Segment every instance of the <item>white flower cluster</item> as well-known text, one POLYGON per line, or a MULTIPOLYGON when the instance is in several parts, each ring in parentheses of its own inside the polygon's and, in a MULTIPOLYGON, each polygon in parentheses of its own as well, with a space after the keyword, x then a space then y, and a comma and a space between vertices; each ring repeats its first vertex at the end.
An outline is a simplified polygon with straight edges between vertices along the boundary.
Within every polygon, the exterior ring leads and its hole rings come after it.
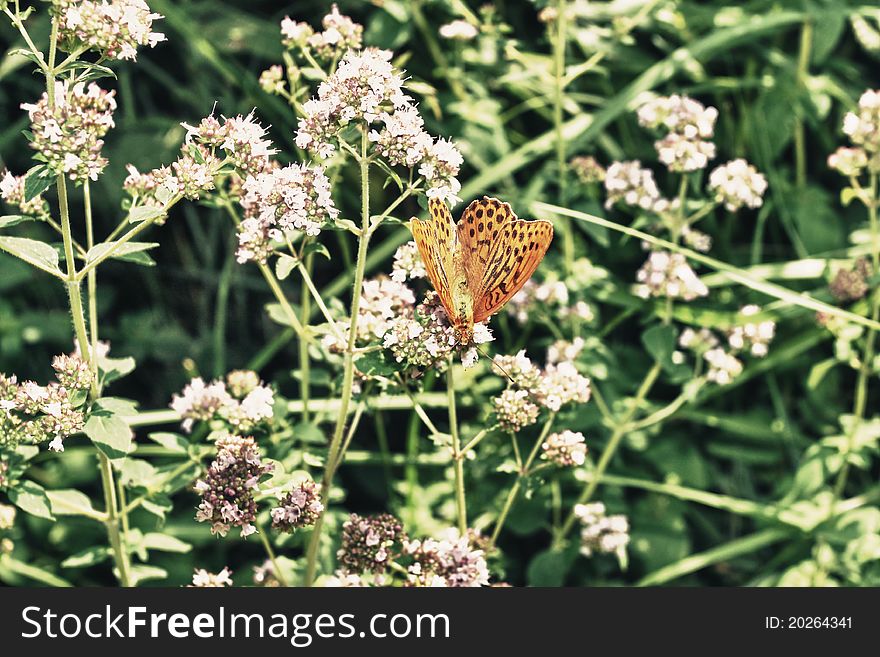
POLYGON ((441 37, 446 39, 462 41, 468 41, 473 39, 478 35, 479 31, 477 27, 467 21, 459 19, 440 26, 438 32, 441 37))
POLYGON ((686 96, 674 95, 666 97, 659 97, 643 105, 637 112, 640 125, 654 129, 661 128, 669 131, 667 135, 655 143, 659 160, 667 166, 671 171, 688 172, 705 168, 709 160, 714 158, 716 153, 715 144, 709 140, 714 136, 714 127, 718 114, 717 108, 704 106, 699 102, 686 96))
MULTIPOLYGON (((728 344, 736 351, 748 350, 753 356, 762 357, 767 356, 769 344, 775 336, 775 322, 771 320, 764 320, 755 322, 748 322, 742 325, 734 327, 728 334, 728 344)), ((740 309, 741 316, 750 316, 758 314, 762 311, 758 305, 750 304, 740 309)))
POLYGON ((228 587, 234 585, 230 574, 232 574, 228 567, 224 567, 223 570, 216 574, 211 573, 204 569, 195 569, 190 587, 206 588, 215 587, 228 587))
POLYGON ((329 60, 337 58, 349 49, 360 49, 362 44, 363 26, 355 22, 349 17, 341 14, 337 5, 333 3, 330 13, 324 16, 322 20, 323 31, 316 34, 308 23, 292 21, 287 15, 281 22, 282 44, 289 48, 296 46, 303 48, 307 47, 314 51, 320 59, 329 60))
POLYGON ((191 431, 195 422, 221 419, 237 430, 248 433, 273 417, 274 394, 271 388, 262 384, 255 373, 247 371, 236 371, 228 374, 225 381, 218 379, 206 384, 201 377, 194 378, 185 387, 180 395, 174 394, 170 406, 183 418, 182 427, 187 432, 191 431))
POLYGON ((50 214, 49 205, 42 195, 38 195, 28 201, 25 201, 24 182, 26 177, 22 176, 16 176, 7 170, 0 180, 0 196, 7 204, 17 207, 22 214, 42 218, 47 218, 50 214))
POLYGON ((859 99, 857 112, 850 112, 845 115, 843 125, 843 131, 855 145, 861 146, 871 154, 876 154, 880 149, 880 90, 866 90, 859 99))
POLYGON ((654 212, 661 212, 667 210, 671 205, 667 199, 662 198, 653 173, 650 169, 642 168, 639 160, 613 162, 607 169, 604 181, 605 190, 607 195, 605 203, 606 210, 619 202, 629 206, 635 207, 654 212))
POLYGON ((605 505, 600 502, 586 504, 579 504, 574 507, 575 516, 581 521, 581 554, 588 557, 597 552, 609 554, 613 553, 622 556, 630 540, 628 519, 623 515, 607 515, 605 505))
POLYGON ((403 78, 390 62, 392 52, 368 47, 362 51, 349 50, 342 59, 337 70, 319 85, 316 98, 311 99, 303 105, 303 116, 299 124, 296 139, 297 146, 324 158, 329 157, 336 150, 333 141, 340 130, 354 121, 363 120, 369 123, 376 121, 388 110, 392 111, 407 107, 412 100, 403 92, 403 78))
POLYGON ((542 458, 564 467, 584 465, 586 458, 587 448, 584 435, 580 432, 573 432, 568 429, 562 432, 550 434, 542 444, 542 458))
POLYGON ((580 301, 570 304, 570 295, 565 283, 560 280, 546 280, 539 284, 531 277, 511 299, 506 306, 508 312, 521 324, 526 324, 532 311, 538 309, 552 317, 565 318, 575 316, 585 321, 591 321, 595 318, 592 308, 585 301, 580 301))
POLYGON ((483 550, 472 547, 468 534, 461 535, 457 529, 451 528, 439 539, 429 538, 404 542, 404 554, 413 558, 413 562, 408 569, 408 585, 423 587, 480 587, 489 585, 489 573, 483 550))
POLYGON ((646 299, 652 297, 667 297, 688 301, 708 295, 708 289, 690 266, 685 257, 678 253, 663 251, 652 251, 645 262, 636 274, 637 284, 635 292, 638 296, 646 299))
POLYGON ((543 370, 534 365, 526 355, 525 350, 521 350, 514 356, 496 356, 493 360, 493 368, 496 374, 508 378, 508 388, 492 401, 500 425, 505 430, 514 432, 535 423, 541 406, 555 412, 570 403, 587 403, 591 395, 590 380, 578 372, 574 362, 568 361, 547 363, 543 370))
POLYGON ((763 196, 768 186, 766 178, 745 160, 740 158, 729 162, 716 168, 710 173, 709 182, 709 188, 714 194, 717 201, 724 204, 729 211, 734 212, 745 206, 752 209, 760 207, 763 203, 763 196))
POLYGON ((153 22, 164 17, 152 11, 145 0, 58 0, 57 4, 59 13, 59 37, 63 40, 73 40, 99 51, 107 58, 122 60, 135 60, 138 46, 146 46, 153 47, 166 39, 164 34, 152 31, 153 22))
POLYGON ((242 186, 244 194, 240 202, 245 211, 245 218, 239 226, 239 246, 236 257, 239 263, 250 261, 265 262, 272 250, 270 241, 282 239, 284 234, 299 230, 311 236, 318 236, 324 224, 336 219, 338 211, 332 199, 330 183, 322 167, 292 164, 284 167, 269 170, 247 177, 242 186))
POLYGON ((21 109, 27 111, 31 122, 30 129, 32 136, 30 145, 53 172, 66 175, 74 181, 96 180, 109 161, 102 156, 103 138, 114 125, 113 114, 116 108, 115 91, 105 91, 94 83, 69 85, 67 81, 56 81, 54 89, 54 105, 50 104, 48 94, 44 92, 38 102, 21 104, 21 109))
POLYGON ((828 166, 849 177, 861 175, 866 169, 872 173, 880 172, 880 90, 866 90, 860 97, 856 112, 849 112, 844 116, 843 131, 856 147, 841 147, 828 157, 828 166))
POLYGON ((707 328, 701 328, 696 331, 688 326, 680 335, 678 342, 679 346, 700 355, 717 346, 719 342, 717 337, 707 328))
POLYGON ((394 255, 391 279, 399 283, 405 283, 407 279, 425 278, 427 273, 416 244, 413 240, 399 246, 394 255))
POLYGON ((564 340, 557 340, 548 347, 547 354, 547 364, 555 364, 566 361, 574 362, 587 345, 583 338, 579 336, 570 341, 564 340))
POLYGON ((361 50, 348 50, 340 62, 338 68, 319 85, 316 97, 303 104, 303 116, 299 122, 296 139, 297 145, 321 158, 328 158, 336 151, 336 141, 341 130, 353 122, 364 121, 368 126, 380 122, 381 128, 369 130, 369 138, 375 145, 375 149, 393 165, 404 165, 410 168, 418 167, 419 174, 425 178, 429 196, 454 201, 461 186, 456 178, 463 160, 461 154, 452 142, 442 138, 434 139, 424 131, 423 121, 411 98, 403 92, 404 77, 390 62, 392 52, 373 48, 361 50))
POLYGON ((716 347, 705 352, 704 358, 708 365, 707 379, 719 385, 726 385, 730 383, 743 372, 743 364, 737 357, 720 347, 716 347))

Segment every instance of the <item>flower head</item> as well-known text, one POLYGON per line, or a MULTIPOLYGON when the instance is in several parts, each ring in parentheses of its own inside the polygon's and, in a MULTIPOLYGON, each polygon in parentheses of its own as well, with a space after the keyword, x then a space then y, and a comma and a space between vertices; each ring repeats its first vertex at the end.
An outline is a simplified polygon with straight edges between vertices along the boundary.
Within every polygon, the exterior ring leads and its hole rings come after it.
POLYGON ((313 526, 324 509, 321 498, 319 485, 308 479, 294 488, 294 489, 283 496, 279 497, 278 505, 271 511, 272 528, 282 532, 291 533, 297 528, 313 526))
POLYGON ((355 573, 363 572, 382 573, 388 568, 388 564, 400 553, 406 540, 406 535, 399 520, 389 514, 383 514, 367 517, 363 517, 353 513, 343 525, 342 545, 336 556, 345 571, 355 573))
POLYGON ((682 254, 664 251, 652 251, 647 259, 637 273, 636 278, 638 282, 636 294, 644 298, 655 297, 668 297, 690 301, 696 298, 708 295, 708 289, 690 266, 682 254))
POLYGON ((673 95, 668 97, 659 97, 643 105, 638 112, 639 124, 651 128, 668 130, 668 134, 654 144, 659 158, 672 171, 687 172, 705 168, 709 160, 715 157, 715 145, 710 140, 714 133, 714 125, 718 115, 717 108, 707 107, 687 96, 673 95))
POLYGON ((185 431, 191 431, 194 422, 205 422, 216 419, 222 420, 238 431, 248 433, 271 419, 273 415, 274 394, 271 388, 260 383, 256 373, 240 371, 230 373, 228 383, 218 379, 206 384, 202 378, 198 377, 190 381, 180 395, 173 395, 171 406, 183 419, 182 426, 185 431), (256 385, 252 385, 253 379, 257 381, 256 385))
POLYGON ((760 207, 763 203, 763 196, 767 189, 767 183, 766 178, 744 159, 736 159, 713 170, 709 178, 709 187, 714 193, 717 201, 724 204, 729 211, 734 212, 745 206, 753 209, 760 207))
POLYGON ((587 448, 584 435, 580 432, 573 432, 568 429, 562 432, 550 434, 542 444, 542 458, 564 467, 583 465, 586 459, 587 448))
POLYGON ((568 166, 573 170, 579 181, 586 184, 600 182, 604 182, 606 175, 606 171, 593 156, 579 156, 571 159, 568 166))
POLYGON ((203 496, 196 515, 196 521, 212 523, 211 532, 224 537, 233 526, 241 528, 241 535, 245 537, 256 532, 255 521, 257 508, 254 496, 260 478, 273 470, 272 465, 263 463, 257 445, 252 437, 229 436, 218 439, 216 458, 211 464, 204 478, 196 483, 195 490, 203 496))
POLYGON ((586 556, 592 556, 595 552, 623 554, 630 539, 629 534, 629 524, 625 515, 607 515, 605 505, 599 502, 575 505, 574 513, 581 523, 581 553, 586 556))
POLYGON ((245 193, 241 201, 246 217, 239 227, 239 248, 236 256, 240 263, 250 261, 265 262, 272 250, 270 241, 282 239, 283 235, 298 230, 312 236, 318 235, 324 225, 336 219, 338 211, 332 199, 329 180, 321 167, 294 164, 262 172, 246 179, 242 186, 245 193))
POLYGON ((166 39, 164 34, 152 31, 153 22, 164 17, 152 11, 145 0, 58 0, 60 38, 79 42, 102 53, 107 58, 123 60, 135 60, 138 46, 153 47, 166 39))
POLYGON ((742 373, 743 367, 742 362, 732 354, 720 347, 716 347, 705 352, 703 356, 709 367, 707 374, 707 379, 720 385, 726 385, 730 383, 738 376, 742 373))
MULTIPOLYGON (((767 356, 769 344, 775 336, 775 322, 771 320, 747 322, 732 329, 728 334, 728 343, 731 348, 737 351, 748 350, 753 356, 762 357, 767 356)), ((739 310, 742 316, 750 316, 758 314, 762 311, 758 305, 750 304, 739 310)))
POLYGON ((348 50, 334 72, 319 85, 317 96, 303 104, 303 115, 297 131, 296 142, 299 147, 325 158, 331 155, 335 149, 334 142, 339 131, 354 121, 361 120, 371 123, 377 120, 382 114, 408 105, 411 99, 403 93, 403 78, 390 62, 392 52, 371 48, 360 51, 348 50))
POLYGON ((424 263, 419 253, 417 245, 414 241, 410 241, 398 247, 394 255, 394 261, 391 275, 391 279, 399 283, 404 283, 407 279, 426 278, 426 271, 424 263))
POLYGON ((44 93, 35 104, 22 104, 21 108, 28 112, 31 124, 30 129, 33 137, 29 145, 56 175, 64 174, 74 181, 96 180, 108 162, 101 154, 103 138, 110 128, 114 127, 113 112, 116 108, 115 91, 107 92, 94 83, 77 83, 71 87, 67 81, 57 81, 54 88, 54 105, 50 103, 48 94, 44 93))
POLYGON ((404 542, 404 553, 413 558, 413 563, 409 566, 408 585, 426 587, 477 587, 489 585, 489 573, 483 550, 472 546, 468 534, 461 535, 457 529, 451 528, 439 539, 430 538, 404 542))
POLYGON ((231 572, 228 567, 224 567, 223 570, 216 574, 211 573, 204 569, 195 569, 190 587, 208 588, 215 587, 228 587, 234 585, 231 576, 231 572))
POLYGON ((478 35, 479 31, 477 27, 467 21, 461 20, 455 20, 451 22, 440 26, 438 31, 440 36, 446 39, 462 41, 468 41, 473 39, 478 35))
POLYGON ((880 90, 866 90, 859 99, 857 111, 847 113, 844 118, 843 131, 855 145, 861 146, 872 155, 880 150, 880 90))
POLYGON ((17 207, 22 214, 32 216, 39 218, 47 218, 50 214, 49 205, 41 195, 37 195, 28 201, 25 200, 24 176, 15 176, 7 170, 2 175, 0 179, 0 198, 10 205, 17 207))
POLYGON ((632 207, 636 207, 646 210, 658 211, 665 208, 669 204, 661 196, 652 171, 641 167, 640 160, 613 162, 608 168, 605 175, 604 184, 607 195, 605 205, 607 209, 619 202, 632 207))

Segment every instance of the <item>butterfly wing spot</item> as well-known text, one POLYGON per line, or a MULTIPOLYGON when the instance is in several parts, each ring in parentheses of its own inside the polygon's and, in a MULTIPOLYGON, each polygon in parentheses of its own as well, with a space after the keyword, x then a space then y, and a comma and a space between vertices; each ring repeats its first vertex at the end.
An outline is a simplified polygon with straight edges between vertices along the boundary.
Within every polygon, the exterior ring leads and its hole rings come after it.
POLYGON ((531 276, 544 256, 552 240, 552 224, 545 221, 527 221, 515 219, 502 227, 501 232, 494 244, 479 287, 475 296, 474 322, 480 322, 496 312, 517 292, 531 276))
POLYGON ((422 259, 428 276, 450 318, 454 317, 450 283, 454 245, 451 239, 452 216, 445 203, 437 199, 429 199, 430 220, 424 221, 413 218, 410 223, 410 228, 422 259))

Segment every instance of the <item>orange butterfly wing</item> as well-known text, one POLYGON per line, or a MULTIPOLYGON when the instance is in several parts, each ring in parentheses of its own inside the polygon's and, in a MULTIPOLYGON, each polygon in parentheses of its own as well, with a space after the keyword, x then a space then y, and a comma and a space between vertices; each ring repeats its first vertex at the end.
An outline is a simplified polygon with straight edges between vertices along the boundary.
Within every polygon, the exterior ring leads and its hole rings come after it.
POLYGON ((518 292, 534 272, 546 253, 553 238, 553 225, 545 220, 529 221, 515 219, 504 224, 497 237, 492 243, 487 265, 484 271, 480 285, 475 295, 474 322, 481 322, 499 310, 518 292))
POLYGON ((478 291, 489 263, 492 247, 498 239, 505 224, 517 218, 510 205, 493 198, 484 196, 482 200, 476 200, 470 203, 464 211, 456 229, 458 241, 461 246, 461 251, 465 258, 465 265, 469 288, 473 291, 478 291))
POLYGON ((436 291, 448 315, 453 318, 453 307, 450 289, 450 280, 455 243, 452 231, 453 222, 450 210, 443 201, 431 198, 429 202, 430 219, 426 220, 412 219, 409 226, 422 259, 429 279, 436 291))

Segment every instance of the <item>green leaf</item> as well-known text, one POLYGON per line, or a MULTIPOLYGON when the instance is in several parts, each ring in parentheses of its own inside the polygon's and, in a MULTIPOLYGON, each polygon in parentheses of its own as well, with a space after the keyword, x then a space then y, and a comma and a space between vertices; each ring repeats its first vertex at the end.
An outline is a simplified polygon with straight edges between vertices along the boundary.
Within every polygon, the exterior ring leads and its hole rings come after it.
POLYGON ((398 368, 397 364, 387 359, 384 351, 374 351, 366 354, 357 359, 356 364, 357 369, 366 376, 391 376, 396 372, 398 368))
POLYGON ((671 326, 661 324, 653 327, 644 332, 642 336, 642 342, 646 349, 653 357, 657 362, 664 363, 669 360, 675 348, 675 329, 671 326))
POLYGON ((143 582, 148 580, 165 579, 168 575, 167 571, 159 567, 143 564, 135 564, 130 567, 131 585, 136 586, 143 582))
MULTIPOLYGON (((96 245, 89 250, 86 255, 86 262, 91 263, 106 257, 108 253, 112 253, 111 258, 116 259, 126 259, 131 260, 132 254, 138 254, 142 256, 141 252, 157 247, 159 243, 133 242, 129 241, 120 244, 117 240, 112 242, 106 242, 96 245)), ((154 264, 152 259, 148 258, 148 262, 154 264)))
POLYGON ((0 217, 0 228, 5 228, 14 226, 29 221, 36 221, 38 218, 28 215, 4 215, 0 217))
POLYGON ((144 548, 166 552, 183 553, 189 552, 192 548, 190 544, 170 535, 155 532, 144 534, 141 544, 144 548))
POLYGON ((110 549, 105 546, 94 546, 78 552, 64 560, 60 566, 64 568, 80 568, 89 567, 105 561, 110 557, 111 553, 110 549))
POLYGON ((7 252, 40 269, 57 277, 62 278, 63 274, 59 268, 59 254, 51 245, 33 239, 10 236, 0 236, 0 249, 7 252))
POLYGON ((134 357, 115 358, 105 357, 98 358, 98 363, 100 371, 103 377, 103 383, 106 385, 127 375, 135 369, 136 363, 134 357))
POLYGON ((529 586, 560 587, 564 585, 566 577, 573 560, 567 551, 551 550, 542 551, 532 559, 527 570, 527 581, 529 586))
POLYGON ((131 209, 126 220, 130 223, 140 223, 146 221, 153 221, 166 215, 166 210, 160 206, 145 205, 141 206, 137 206, 131 209))
POLYGON ((46 165, 39 165, 32 168, 25 174, 24 189, 24 199, 27 203, 44 192, 55 182, 55 178, 51 173, 46 165))
POLYGON ((276 261, 275 272, 278 280, 285 280, 296 267, 298 263, 297 259, 287 254, 281 253, 276 261))
POLYGON ((170 451, 179 453, 186 454, 190 443, 184 438, 181 435, 167 432, 155 432, 148 434, 148 438, 170 451))
POLYGON ((54 520, 51 509, 50 502, 43 487, 29 480, 21 481, 15 488, 10 490, 8 494, 10 501, 25 512, 35 516, 47 519, 54 520))
POLYGON ((52 512, 56 515, 80 515, 96 519, 103 514, 93 508, 90 500, 86 494, 74 489, 48 491, 46 494, 51 505, 52 512))
POLYGON ((322 256, 329 260, 331 259, 330 253, 324 244, 316 241, 312 241, 305 246, 303 250, 303 257, 314 253, 322 256))
POLYGON ((123 415, 134 415, 134 407, 129 403, 124 408, 115 401, 124 401, 107 398, 96 401, 90 416, 85 424, 84 432, 101 451, 110 459, 117 459, 126 456, 131 447, 132 435, 131 429, 117 410, 131 411, 123 415))

